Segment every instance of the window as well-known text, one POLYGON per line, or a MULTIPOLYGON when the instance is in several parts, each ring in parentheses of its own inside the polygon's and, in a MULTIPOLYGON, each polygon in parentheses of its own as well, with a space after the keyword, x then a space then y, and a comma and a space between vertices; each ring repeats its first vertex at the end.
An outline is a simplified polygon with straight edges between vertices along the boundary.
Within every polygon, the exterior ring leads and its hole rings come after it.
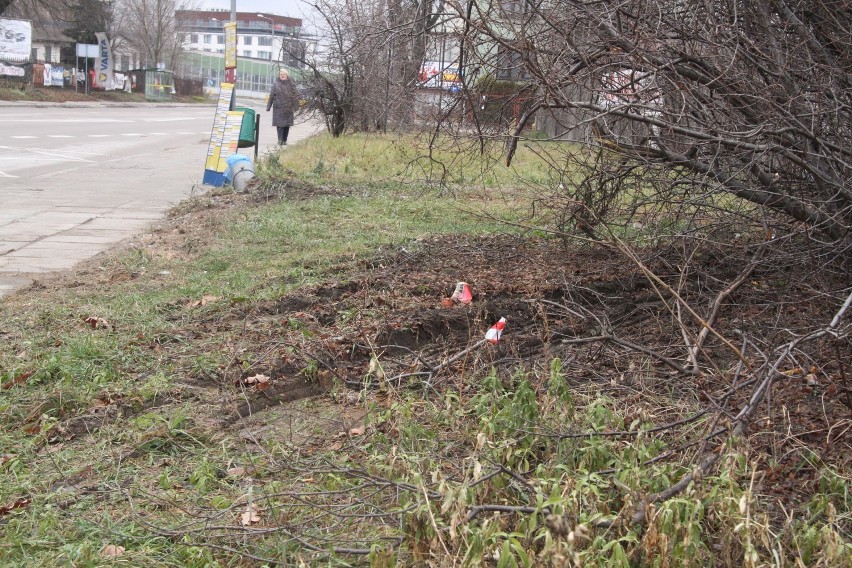
POLYGON ((519 16, 529 12, 530 11, 528 3, 526 0, 500 0, 500 9, 503 14, 508 17, 519 16))
POLYGON ((251 36, 243 36, 243 41, 244 45, 252 45, 253 43, 253 37, 251 36))
POLYGON ((224 36, 222 35, 216 35, 216 43, 222 45, 220 44, 224 44, 224 36))
POLYGON ((260 46, 271 46, 273 45, 273 41, 272 37, 266 36, 261 36, 263 37, 258 37, 258 43, 256 43, 260 46))
POLYGON ((499 48, 496 75, 496 79, 506 81, 521 81, 529 78, 528 72, 523 63, 522 54, 502 46, 499 48))
POLYGON ((252 51, 250 50, 244 50, 241 54, 245 57, 252 57, 252 51))
POLYGON ((208 44, 212 43, 212 35, 210 34, 204 34, 203 37, 203 43, 208 44))
POLYGON ((261 59, 265 59, 270 60, 272 59, 272 53, 268 51, 258 51, 257 53, 257 57, 261 59))
POLYGON ((33 47, 35 48, 31 48, 31 61, 34 62, 38 61, 38 48, 33 47))
POLYGON ((45 49, 45 62, 50 63, 52 62, 52 46, 46 46, 45 49))
POLYGON ((197 44, 199 39, 199 34, 190 34, 190 43, 192 43, 197 44))

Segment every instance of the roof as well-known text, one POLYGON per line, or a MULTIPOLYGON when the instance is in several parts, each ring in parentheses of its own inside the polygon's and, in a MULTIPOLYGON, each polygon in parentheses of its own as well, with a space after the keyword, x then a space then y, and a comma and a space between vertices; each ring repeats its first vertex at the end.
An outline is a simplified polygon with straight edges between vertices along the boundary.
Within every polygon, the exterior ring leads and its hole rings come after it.
MULTIPOLYGON (((271 21, 278 25, 283 25, 300 28, 302 25, 302 19, 265 13, 261 12, 264 17, 262 18, 258 17, 258 12, 238 12, 236 14, 236 21, 257 22, 266 22, 271 21)), ((212 18, 224 19, 224 17, 230 18, 230 11, 226 10, 179 10, 175 12, 177 20, 206 20, 212 18)))

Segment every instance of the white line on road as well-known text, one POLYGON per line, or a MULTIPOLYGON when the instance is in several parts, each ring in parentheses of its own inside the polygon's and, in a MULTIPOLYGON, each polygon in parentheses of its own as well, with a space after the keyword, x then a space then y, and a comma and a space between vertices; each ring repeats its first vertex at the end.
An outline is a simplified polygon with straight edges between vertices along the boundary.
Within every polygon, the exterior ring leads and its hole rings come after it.
POLYGON ((144 134, 138 133, 123 133, 120 135, 124 136, 133 137, 137 137, 144 136, 144 134))
POLYGON ((15 178, 19 176, 16 176, 9 174, 6 173, 1 170, 0 171, 0 177, 9 178, 15 178))
POLYGON ((47 135, 48 138, 73 138, 73 136, 69 135, 47 135))
POLYGON ((89 137, 101 138, 104 137, 110 137, 113 135, 109 134, 90 134, 89 137))
MULTIPOLYGON (((62 161, 93 162, 93 160, 91 160, 63 153, 59 153, 54 150, 46 150, 32 148, 0 146, 1 149, 15 150, 31 154, 42 155, 47 157, 46 161, 62 161)), ((4 159, 15 160, 25 159, 32 160, 32 156, 29 155, 24 158, 12 156, 4 157, 4 159)))
POLYGON ((204 116, 189 117, 153 118, 147 118, 140 120, 143 122, 172 122, 194 120, 201 120, 210 118, 205 114, 204 116))
POLYGON ((38 137, 34 136, 27 135, 24 135, 20 136, 10 136, 10 138, 17 139, 35 139, 38 137))

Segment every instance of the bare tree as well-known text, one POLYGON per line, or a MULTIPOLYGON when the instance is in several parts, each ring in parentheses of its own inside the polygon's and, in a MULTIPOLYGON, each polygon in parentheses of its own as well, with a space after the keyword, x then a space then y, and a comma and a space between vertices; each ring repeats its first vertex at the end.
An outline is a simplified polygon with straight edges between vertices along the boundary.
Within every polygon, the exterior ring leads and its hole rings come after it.
POLYGON ((160 63, 171 69, 175 69, 181 55, 185 35, 175 15, 175 11, 191 9, 191 5, 183 0, 120 0, 115 7, 116 17, 120 22, 118 33, 129 47, 140 54, 144 65, 153 67, 160 63))
POLYGON ((321 0, 310 5, 317 16, 313 23, 321 40, 317 54, 302 55, 295 53, 289 54, 303 62, 309 72, 305 80, 312 92, 314 107, 326 116, 330 131, 337 136, 347 130, 384 130, 410 124, 418 71, 425 56, 427 31, 435 22, 444 2, 413 2, 397 0, 377 0, 370 2, 356 2, 352 0, 321 0))
MULTIPOLYGON (((516 113, 508 135, 507 158, 508 162, 529 123, 546 124, 550 136, 602 144, 608 152, 594 170, 598 176, 607 167, 612 199, 628 197, 631 188, 648 198, 648 185, 624 182, 640 163, 646 172, 659 171, 652 191, 663 201, 690 188, 689 202, 715 207, 722 192, 769 215, 778 214, 797 223, 799 228, 827 238, 846 256, 852 249, 852 150, 849 145, 852 127, 852 14, 843 0, 719 0, 711 2, 647 1, 455 0, 449 3, 466 22, 467 59, 464 71, 470 90, 487 74, 519 81, 526 87, 523 108, 516 113)), ((604 217, 608 210, 585 211, 586 215, 604 217)))

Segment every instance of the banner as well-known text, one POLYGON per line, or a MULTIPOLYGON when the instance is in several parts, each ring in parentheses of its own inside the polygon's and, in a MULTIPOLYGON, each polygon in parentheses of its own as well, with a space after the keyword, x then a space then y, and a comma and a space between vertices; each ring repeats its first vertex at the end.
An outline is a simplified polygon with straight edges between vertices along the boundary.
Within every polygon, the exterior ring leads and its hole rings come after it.
POLYGON ((26 63, 30 62, 32 34, 32 26, 30 21, 0 18, 0 59, 8 63, 26 63))
POLYGON ((50 73, 50 80, 49 82, 50 86, 56 86, 60 87, 64 86, 64 77, 65 71, 63 67, 57 66, 51 66, 50 73))
POLYGON ((23 78, 26 76, 26 68, 21 66, 9 65, 0 62, 0 76, 23 78))
POLYGON ((106 34, 102 32, 95 34, 98 44, 98 56, 96 60, 95 73, 95 86, 107 90, 112 90, 115 88, 114 83, 114 62, 111 50, 106 34))

